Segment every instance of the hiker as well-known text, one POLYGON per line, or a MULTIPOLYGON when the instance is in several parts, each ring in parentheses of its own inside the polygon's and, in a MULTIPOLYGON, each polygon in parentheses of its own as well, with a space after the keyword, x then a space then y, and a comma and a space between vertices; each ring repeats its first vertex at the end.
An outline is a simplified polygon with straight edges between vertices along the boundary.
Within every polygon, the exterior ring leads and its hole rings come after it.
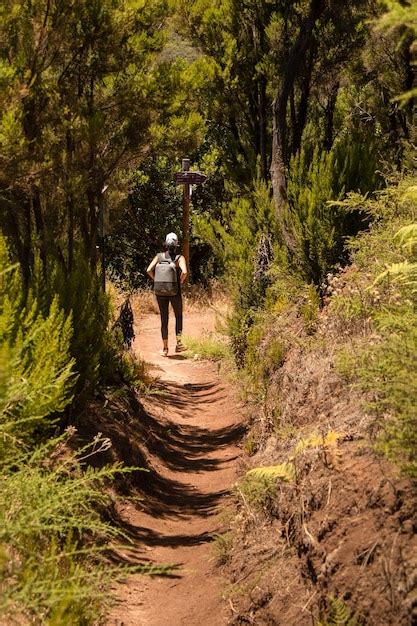
POLYGON ((181 341, 183 325, 183 309, 181 289, 181 284, 186 281, 188 273, 186 263, 184 256, 178 253, 179 244, 177 235, 174 233, 169 233, 166 237, 164 245, 164 252, 157 254, 148 267, 147 272, 154 282, 154 291, 157 298, 161 319, 161 331, 163 343, 163 347, 160 353, 167 358, 168 354, 168 334, 169 304, 171 303, 175 315, 176 325, 176 345, 175 352, 180 352, 185 349, 181 341))

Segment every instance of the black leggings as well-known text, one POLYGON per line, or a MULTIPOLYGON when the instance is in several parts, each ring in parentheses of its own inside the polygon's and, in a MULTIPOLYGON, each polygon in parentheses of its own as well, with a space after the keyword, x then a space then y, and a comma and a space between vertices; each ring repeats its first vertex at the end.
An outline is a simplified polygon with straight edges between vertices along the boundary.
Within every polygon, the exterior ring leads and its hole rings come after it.
POLYGON ((180 292, 175 296, 157 296, 157 298, 161 319, 161 332, 163 341, 168 339, 169 302, 171 302, 174 311, 176 323, 176 335, 178 336, 182 334, 183 324, 183 313, 182 296, 180 292))

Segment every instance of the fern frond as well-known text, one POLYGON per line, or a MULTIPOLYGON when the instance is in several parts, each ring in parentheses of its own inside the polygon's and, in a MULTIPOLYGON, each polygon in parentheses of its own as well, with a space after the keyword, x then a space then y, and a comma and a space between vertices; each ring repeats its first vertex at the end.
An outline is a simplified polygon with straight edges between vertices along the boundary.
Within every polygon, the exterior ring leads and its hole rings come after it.
MULTIPOLYGON (((400 243, 405 251, 413 254, 414 250, 417 245, 417 223, 413 223, 403 227, 396 233, 394 238, 400 243)), ((417 196, 417 186, 415 191, 417 196)))
POLYGON ((288 482, 293 482, 295 479, 295 471, 293 463, 283 463, 279 465, 254 468, 248 471, 245 478, 252 479, 262 480, 270 482, 274 482, 279 479, 288 482))
POLYGON ((344 434, 336 431, 330 431, 324 436, 321 434, 315 433, 304 439, 301 439, 294 448, 293 454, 294 458, 304 450, 308 448, 319 447, 319 446, 326 447, 332 447, 337 446, 338 441, 344 434))
POLYGON ((417 263, 406 261, 398 263, 392 265, 376 278, 374 284, 381 282, 388 277, 394 280, 398 285, 402 284, 410 289, 411 293, 417 293, 417 263))
POLYGON ((319 620, 316 624, 316 626, 360 626, 363 620, 361 620, 357 613, 353 613, 345 603, 339 598, 332 596, 328 596, 329 609, 328 614, 324 620, 319 620))

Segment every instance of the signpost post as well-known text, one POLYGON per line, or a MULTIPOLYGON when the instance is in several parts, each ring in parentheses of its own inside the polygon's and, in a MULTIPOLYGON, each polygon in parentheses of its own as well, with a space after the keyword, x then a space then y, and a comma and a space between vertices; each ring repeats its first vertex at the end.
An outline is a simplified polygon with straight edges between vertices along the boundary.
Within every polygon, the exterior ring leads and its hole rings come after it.
POLYGON ((189 171, 190 165, 190 161, 188 158, 182 159, 182 171, 174 174, 174 180, 175 184, 183 184, 183 197, 182 208, 183 206, 182 223, 183 253, 188 269, 190 256, 189 245, 189 229, 190 201, 191 195, 190 190, 190 186, 193 185, 203 184, 206 180, 207 176, 200 172, 196 171, 189 171))

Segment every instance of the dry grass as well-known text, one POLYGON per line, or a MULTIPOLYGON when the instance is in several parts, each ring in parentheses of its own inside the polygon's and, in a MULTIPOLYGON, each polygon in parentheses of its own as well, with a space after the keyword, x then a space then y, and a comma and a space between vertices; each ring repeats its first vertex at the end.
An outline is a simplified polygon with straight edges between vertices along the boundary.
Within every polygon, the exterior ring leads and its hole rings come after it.
MULTIPOLYGON (((216 281, 212 281, 206 289, 199 285, 186 285, 182 287, 185 311, 190 312, 204 312, 210 309, 214 309, 220 326, 224 325, 222 321, 226 317, 229 310, 229 300, 227 292, 221 284, 216 281)), ((109 284, 108 289, 116 310, 121 306, 125 299, 129 295, 133 311, 135 318, 149 314, 159 314, 158 304, 152 289, 143 289, 127 294, 118 290, 114 285, 109 284)))

